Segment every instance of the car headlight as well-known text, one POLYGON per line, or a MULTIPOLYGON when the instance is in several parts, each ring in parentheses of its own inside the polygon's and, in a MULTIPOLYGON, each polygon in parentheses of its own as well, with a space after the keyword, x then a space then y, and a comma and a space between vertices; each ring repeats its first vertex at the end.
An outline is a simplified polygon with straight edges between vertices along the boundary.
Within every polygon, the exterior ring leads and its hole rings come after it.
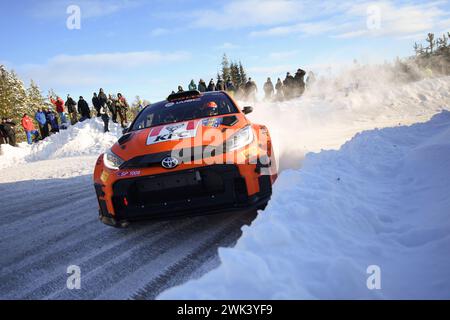
POLYGON ((227 152, 236 150, 246 146, 253 142, 254 136, 253 131, 250 125, 245 127, 236 133, 227 140, 225 144, 225 149, 227 152))
POLYGON ((105 166, 110 169, 118 170, 120 166, 124 163, 124 162, 125 161, 115 154, 109 149, 110 150, 106 151, 103 158, 105 166))

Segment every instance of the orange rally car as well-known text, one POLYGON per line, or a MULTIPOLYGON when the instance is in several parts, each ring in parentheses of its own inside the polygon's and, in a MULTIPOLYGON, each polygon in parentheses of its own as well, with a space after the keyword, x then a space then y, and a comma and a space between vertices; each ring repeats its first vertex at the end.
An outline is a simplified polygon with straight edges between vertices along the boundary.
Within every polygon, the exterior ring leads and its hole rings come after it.
POLYGON ((94 184, 99 204, 99 218, 103 223, 117 227, 124 226, 132 221, 148 218, 162 218, 171 216, 203 214, 235 210, 264 208, 271 196, 272 186, 277 176, 276 164, 269 132, 265 126, 251 123, 244 115, 252 112, 252 107, 246 107, 241 111, 234 100, 225 92, 209 92, 188 91, 171 95, 165 100, 148 106, 139 113, 129 128, 124 130, 124 134, 112 148, 97 158, 94 174, 94 184))

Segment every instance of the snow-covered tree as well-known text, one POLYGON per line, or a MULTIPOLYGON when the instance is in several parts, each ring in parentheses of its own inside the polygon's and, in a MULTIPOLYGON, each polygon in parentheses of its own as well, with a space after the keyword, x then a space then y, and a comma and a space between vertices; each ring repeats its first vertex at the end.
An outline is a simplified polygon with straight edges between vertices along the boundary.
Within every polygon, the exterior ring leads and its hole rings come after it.
POLYGON ((20 120, 21 116, 25 113, 30 111, 30 107, 28 106, 28 102, 26 89, 23 82, 19 78, 16 73, 12 71, 10 72, 2 65, 0 65, 0 117, 9 117, 17 121, 20 120))
POLYGON ((229 62, 228 58, 226 54, 223 55, 221 66, 222 64, 222 79, 226 80, 231 77, 230 63, 229 62))

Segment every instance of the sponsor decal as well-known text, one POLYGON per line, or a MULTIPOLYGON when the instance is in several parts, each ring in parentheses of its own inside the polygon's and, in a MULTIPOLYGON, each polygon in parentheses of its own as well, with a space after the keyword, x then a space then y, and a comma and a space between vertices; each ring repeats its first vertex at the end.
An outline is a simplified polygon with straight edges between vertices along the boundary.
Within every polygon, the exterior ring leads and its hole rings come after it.
POLYGON ((172 102, 170 102, 166 104, 165 103, 165 107, 170 107, 176 104, 172 102))
POLYGON ((139 176, 141 173, 141 171, 137 170, 133 170, 135 171, 121 171, 117 173, 117 176, 120 177, 135 176, 139 176))
POLYGON ((106 181, 107 181, 109 177, 109 173, 107 171, 103 171, 100 178, 102 182, 106 183, 106 181))
POLYGON ((223 118, 210 118, 206 119, 203 119, 202 121, 202 125, 206 127, 213 127, 217 128, 218 127, 222 124, 223 118))
POLYGON ((197 133, 197 131, 200 121, 195 120, 174 124, 160 126, 152 128, 149 133, 146 144, 148 145, 175 140, 190 138, 195 137, 197 133))

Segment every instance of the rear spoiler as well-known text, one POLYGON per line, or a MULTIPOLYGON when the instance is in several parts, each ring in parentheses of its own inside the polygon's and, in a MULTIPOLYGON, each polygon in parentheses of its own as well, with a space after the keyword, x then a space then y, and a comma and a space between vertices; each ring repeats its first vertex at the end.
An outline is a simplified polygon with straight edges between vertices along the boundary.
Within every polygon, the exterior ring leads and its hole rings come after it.
POLYGON ((177 93, 170 94, 167 99, 168 102, 171 102, 181 100, 185 100, 189 99, 196 98, 200 97, 201 95, 200 91, 196 90, 191 90, 189 91, 185 91, 177 93))

